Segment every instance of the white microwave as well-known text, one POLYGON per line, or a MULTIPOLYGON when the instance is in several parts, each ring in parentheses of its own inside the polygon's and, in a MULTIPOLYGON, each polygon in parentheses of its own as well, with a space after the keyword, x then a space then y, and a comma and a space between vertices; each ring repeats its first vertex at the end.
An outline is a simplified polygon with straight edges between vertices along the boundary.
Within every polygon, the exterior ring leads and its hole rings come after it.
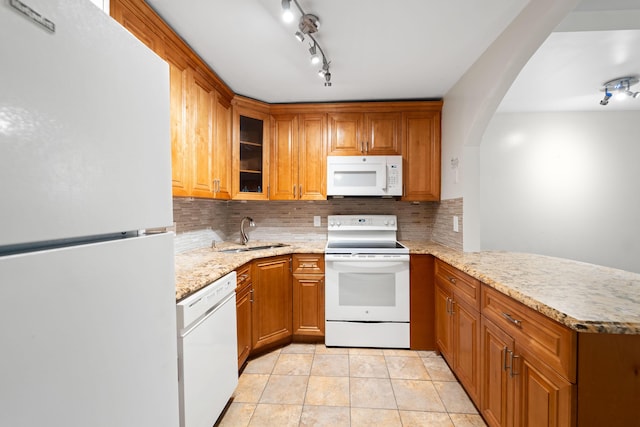
POLYGON ((401 196, 403 191, 402 176, 402 156, 327 156, 327 196, 401 196))

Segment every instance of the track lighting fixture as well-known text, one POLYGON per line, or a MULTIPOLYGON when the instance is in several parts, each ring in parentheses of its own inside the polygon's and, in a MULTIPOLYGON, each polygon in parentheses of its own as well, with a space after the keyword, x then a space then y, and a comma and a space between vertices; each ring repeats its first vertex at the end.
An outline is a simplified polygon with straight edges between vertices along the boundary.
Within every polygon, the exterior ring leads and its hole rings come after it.
POLYGON ((631 86, 639 82, 638 76, 629 76, 627 77, 623 77, 611 80, 607 82, 603 83, 604 88, 602 89, 605 93, 604 98, 600 101, 600 105, 606 106, 613 95, 617 95, 614 97, 623 99, 627 97, 636 98, 640 95, 640 92, 634 92, 630 90, 631 86))
POLYGON ((298 23, 298 31, 295 32, 295 37, 301 42, 305 41, 305 36, 310 38, 312 42, 309 49, 311 63, 314 65, 318 64, 322 61, 322 69, 318 72, 320 76, 325 78, 324 87, 331 87, 331 74, 329 70, 329 63, 322 48, 314 36, 318 31, 320 26, 320 21, 317 15, 310 14, 306 14, 301 7, 298 0, 282 0, 283 19, 286 23, 293 21, 293 14, 291 8, 291 2, 293 2, 299 11, 301 16, 298 23))

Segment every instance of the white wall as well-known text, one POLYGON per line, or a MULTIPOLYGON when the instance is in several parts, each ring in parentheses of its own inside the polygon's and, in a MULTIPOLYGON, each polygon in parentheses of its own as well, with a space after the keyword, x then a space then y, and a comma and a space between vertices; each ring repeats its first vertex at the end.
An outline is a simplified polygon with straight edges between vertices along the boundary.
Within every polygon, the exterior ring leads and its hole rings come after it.
POLYGON ((629 112, 515 113, 496 114, 487 128, 480 146, 480 199, 481 248, 538 253, 589 262, 623 269, 640 273, 640 111, 629 112))
POLYGON ((477 201, 476 186, 478 175, 476 165, 478 161, 477 150, 469 147, 476 147, 480 144, 485 128, 503 97, 522 68, 555 27, 575 6, 580 0, 533 0, 528 3, 520 14, 507 28, 444 97, 442 121, 442 199, 464 198, 463 218, 464 240, 464 251, 471 251, 480 249, 480 236, 477 201), (456 180, 456 171, 451 168, 451 158, 459 160, 458 180, 456 180))

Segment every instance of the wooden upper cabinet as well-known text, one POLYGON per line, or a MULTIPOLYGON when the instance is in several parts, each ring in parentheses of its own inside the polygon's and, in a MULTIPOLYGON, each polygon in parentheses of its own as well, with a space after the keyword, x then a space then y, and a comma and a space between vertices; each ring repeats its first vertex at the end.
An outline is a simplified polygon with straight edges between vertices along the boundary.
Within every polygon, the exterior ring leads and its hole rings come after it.
POLYGON ((317 114, 309 113, 299 115, 299 141, 298 158, 299 162, 298 173, 298 181, 299 185, 298 194, 298 200, 326 200, 326 141, 327 115, 321 113, 317 114))
POLYGON ((110 15, 133 35, 158 55, 164 58, 164 41, 161 33, 157 31, 144 13, 133 5, 131 1, 112 0, 110 4, 110 15))
POLYGON ((110 15, 169 64, 170 80, 170 106, 172 161, 172 184, 174 196, 183 196, 228 199, 231 197, 231 128, 232 120, 230 100, 233 96, 232 92, 208 67, 143 0, 110 0, 110 15))
POLYGON ((364 140, 365 154, 370 155, 401 155, 401 113, 392 112, 388 113, 373 113, 365 114, 365 129, 364 140))
POLYGON ((231 199, 231 190, 232 174, 231 161, 232 139, 232 113, 231 104, 219 94, 216 94, 215 101, 215 130, 213 148, 212 170, 213 172, 213 198, 226 200, 231 199))
POLYGON ((403 133, 404 187, 404 193, 403 200, 414 201, 436 201, 440 200, 441 165, 440 120, 440 111, 426 111, 424 112, 407 112, 402 114, 403 133))
POLYGON ((270 169, 270 191, 269 198, 272 200, 296 200, 298 196, 298 116, 294 114, 272 115, 272 136, 270 169))
POLYGON ((190 176, 191 170, 189 162, 191 158, 191 147, 187 140, 186 129, 187 118, 186 116, 187 108, 188 86, 187 65, 185 60, 179 53, 176 48, 171 48, 168 44, 165 48, 165 59, 169 65, 170 77, 170 118, 172 157, 172 184, 174 196, 189 196, 191 180, 190 176))
POLYGON ((364 116, 359 113, 328 113, 329 139, 329 146, 328 155, 364 155, 364 148, 362 142, 362 132, 364 116))
POLYGON ((192 182, 191 195, 195 197, 213 198, 213 185, 211 163, 213 150, 214 104, 215 93, 197 73, 189 72, 189 105, 191 106, 188 123, 188 137, 193 145, 194 153, 192 167, 192 182))
POLYGON ((400 143, 401 133, 401 112, 383 112, 371 113, 329 113, 329 155, 401 155, 400 143))
POLYGON ((326 114, 308 114, 278 114, 272 116, 272 136, 270 170, 270 200, 326 200, 326 114))
POLYGON ((232 198, 239 200, 267 200, 269 196, 269 153, 270 146, 269 139, 270 117, 266 105, 251 100, 235 98, 233 112, 232 184, 232 198))

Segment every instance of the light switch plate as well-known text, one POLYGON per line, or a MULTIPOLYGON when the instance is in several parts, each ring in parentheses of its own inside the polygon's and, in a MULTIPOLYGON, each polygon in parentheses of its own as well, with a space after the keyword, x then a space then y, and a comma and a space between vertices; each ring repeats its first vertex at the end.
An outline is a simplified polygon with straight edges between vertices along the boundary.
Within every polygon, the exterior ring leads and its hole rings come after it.
POLYGON ((453 216, 453 231, 455 232, 459 232, 459 217, 457 216, 453 216))
POLYGON ((320 227, 321 225, 321 217, 319 216, 315 216, 314 215, 313 220, 314 227, 320 227))

